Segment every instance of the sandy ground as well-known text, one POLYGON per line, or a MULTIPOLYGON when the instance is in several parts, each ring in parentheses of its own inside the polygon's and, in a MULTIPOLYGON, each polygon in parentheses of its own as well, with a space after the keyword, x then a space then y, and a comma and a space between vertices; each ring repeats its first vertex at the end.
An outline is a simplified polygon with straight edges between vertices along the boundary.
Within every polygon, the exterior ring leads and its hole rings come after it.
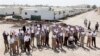
MULTIPOLYGON (((54 52, 52 49, 47 49, 45 48, 42 50, 41 51, 37 49, 34 49, 32 53, 31 51, 31 55, 34 56, 100 56, 100 39, 99 41, 100 37, 100 35, 99 37, 100 33, 98 33, 97 42, 97 47, 99 48, 95 48, 91 49, 86 47, 87 48, 83 48, 79 47, 73 50, 71 49, 69 49, 65 47, 63 47, 65 51, 60 51, 59 49, 59 53, 54 52)), ((94 26, 98 20, 99 24, 100 24, 100 14, 99 16, 96 12, 92 11, 91 11, 86 13, 70 18, 66 19, 68 20, 63 20, 62 22, 73 25, 79 25, 84 27, 84 24, 83 23, 85 18, 87 18, 87 20, 90 20, 92 24, 91 27, 93 30, 94 28, 94 26)), ((0 33, 1 31, 0 36, 0 56, 6 56, 10 56, 9 53, 7 53, 4 55, 4 51, 5 47, 4 49, 4 43, 2 35, 2 33, 4 30, 8 31, 12 29, 12 27, 11 29, 12 24, 0 24, 0 33)), ((26 56, 26 54, 24 53, 22 53, 21 56, 26 56)), ((51 38, 50 40, 50 45, 51 43, 51 38)), ((14 27, 13 29, 15 29, 14 27)))

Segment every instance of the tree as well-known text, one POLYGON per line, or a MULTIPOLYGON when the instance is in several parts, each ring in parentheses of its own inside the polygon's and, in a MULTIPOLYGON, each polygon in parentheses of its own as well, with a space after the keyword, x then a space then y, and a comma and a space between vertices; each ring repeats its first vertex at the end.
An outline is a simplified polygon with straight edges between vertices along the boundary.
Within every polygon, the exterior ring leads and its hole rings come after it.
POLYGON ((95 5, 93 5, 92 8, 95 9, 98 7, 95 5))
POLYGON ((87 8, 90 8, 90 5, 87 5, 87 8))

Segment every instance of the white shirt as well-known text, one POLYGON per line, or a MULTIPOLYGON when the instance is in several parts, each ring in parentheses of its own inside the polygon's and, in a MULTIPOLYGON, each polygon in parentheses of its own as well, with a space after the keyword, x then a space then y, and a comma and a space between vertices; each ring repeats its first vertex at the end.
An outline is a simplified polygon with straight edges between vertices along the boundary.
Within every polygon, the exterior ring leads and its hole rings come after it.
POLYGON ((58 36, 54 35, 53 36, 52 38, 56 38, 58 36))
POLYGON ((72 37, 71 35, 69 38, 70 41, 73 41, 74 39, 73 35, 72 37))
POLYGON ((29 35, 25 35, 24 38, 24 42, 25 42, 29 41, 31 37, 29 35))
POLYGON ((12 37, 11 39, 10 37, 9 44, 13 44, 15 41, 14 37, 12 37))
POLYGON ((63 33, 61 31, 60 36, 63 36, 63 33))
POLYGON ((92 33, 88 33, 88 37, 92 37, 92 33))
POLYGON ((54 29, 54 32, 57 33, 58 33, 58 29, 54 29))
POLYGON ((92 36, 92 37, 96 37, 97 35, 96 31, 95 34, 93 31, 92 36))
POLYGON ((84 38, 85 35, 85 32, 81 32, 81 34, 84 38))

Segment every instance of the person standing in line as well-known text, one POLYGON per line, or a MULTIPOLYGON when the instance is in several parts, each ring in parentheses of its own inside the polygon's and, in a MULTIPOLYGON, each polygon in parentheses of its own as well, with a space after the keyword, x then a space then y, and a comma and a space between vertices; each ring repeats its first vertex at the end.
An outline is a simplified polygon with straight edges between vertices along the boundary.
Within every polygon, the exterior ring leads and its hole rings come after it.
POLYGON ((27 49, 29 54, 30 54, 30 42, 31 36, 26 32, 24 37, 24 41, 25 45, 24 43, 25 47, 24 45, 24 51, 26 52, 27 49))
POLYGON ((88 30, 91 30, 90 25, 91 27, 91 21, 89 21, 88 28, 88 30))
POLYGON ((67 46, 68 44, 69 32, 69 28, 66 28, 65 26, 65 33, 64 42, 64 46, 67 46))
POLYGON ((41 46, 41 38, 40 40, 41 36, 40 33, 41 29, 39 24, 37 24, 37 26, 35 28, 35 35, 37 43, 37 46, 40 50, 41 46))
POLYGON ((96 38, 97 34, 96 31, 93 31, 92 36, 92 46, 96 47, 96 38))
POLYGON ((16 54, 19 54, 19 41, 18 32, 17 31, 13 31, 14 34, 12 36, 14 37, 15 41, 14 46, 15 44, 16 54))
POLYGON ((25 51, 24 50, 24 33, 20 28, 19 31, 18 35, 20 42, 21 52, 25 51))
POLYGON ((9 47, 8 40, 8 35, 9 35, 5 30, 2 35, 3 35, 5 47, 5 52, 8 51, 9 47))
POLYGON ((98 21, 95 26, 95 31, 98 31, 99 25, 98 21))
POLYGON ((56 51, 57 49, 56 50, 57 45, 56 41, 57 37, 56 32, 56 25, 55 23, 52 27, 52 49, 56 51))
POLYGON ((46 25, 45 33, 46 33, 45 45, 49 47, 49 34, 50 30, 48 25, 46 25))
POLYGON ((10 47, 10 55, 15 55, 16 54, 15 43, 15 39, 13 35, 15 34, 12 32, 10 32, 10 37, 9 41, 10 47))
POLYGON ((92 41, 92 33, 93 32, 89 31, 87 41, 87 47, 91 47, 92 41))
POLYGON ((84 43, 85 35, 85 31, 83 31, 85 30, 81 31, 80 42, 80 46, 83 47, 84 47, 84 43))
POLYGON ((34 26, 35 28, 34 23, 32 26, 31 24, 30 31, 31 37, 31 41, 32 47, 35 47, 34 42, 34 34, 35 36, 34 30, 34 26))
POLYGON ((41 46, 45 46, 45 37, 46 39, 45 35, 46 37, 44 26, 44 24, 42 24, 41 31, 41 46))
POLYGON ((62 48, 63 44, 63 36, 64 30, 62 26, 60 24, 59 26, 59 30, 57 31, 59 31, 58 35, 59 43, 58 42, 59 48, 63 49, 62 48))

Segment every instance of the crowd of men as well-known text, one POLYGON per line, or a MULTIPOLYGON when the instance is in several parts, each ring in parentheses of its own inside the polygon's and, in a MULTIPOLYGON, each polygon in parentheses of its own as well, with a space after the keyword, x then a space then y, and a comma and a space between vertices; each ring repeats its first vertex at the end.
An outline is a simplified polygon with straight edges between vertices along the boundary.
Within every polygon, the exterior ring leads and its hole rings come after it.
POLYGON ((21 50, 21 52, 26 52, 30 53, 31 48, 36 47, 39 49, 42 49, 44 47, 50 47, 50 46, 49 42, 50 43, 49 39, 50 41, 50 31, 52 34, 52 40, 51 44, 52 42, 52 47, 50 48, 54 49, 52 50, 63 49, 63 46, 69 46, 76 45, 80 45, 80 47, 84 47, 84 40, 87 35, 87 45, 85 46, 90 47, 96 47, 96 38, 97 34, 95 30, 94 31, 90 31, 86 32, 84 28, 80 26, 74 26, 61 23, 55 23, 51 24, 45 23, 35 23, 33 24, 32 24, 28 27, 24 26, 20 29, 19 30, 19 31, 12 30, 9 32, 4 31, 3 34, 4 42, 5 46, 5 50, 10 50, 10 54, 13 55, 19 53, 19 50, 21 50), (35 43, 34 41, 36 38, 36 45, 35 47, 35 43))

